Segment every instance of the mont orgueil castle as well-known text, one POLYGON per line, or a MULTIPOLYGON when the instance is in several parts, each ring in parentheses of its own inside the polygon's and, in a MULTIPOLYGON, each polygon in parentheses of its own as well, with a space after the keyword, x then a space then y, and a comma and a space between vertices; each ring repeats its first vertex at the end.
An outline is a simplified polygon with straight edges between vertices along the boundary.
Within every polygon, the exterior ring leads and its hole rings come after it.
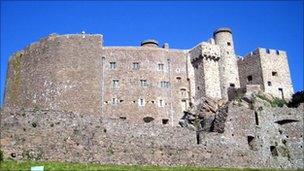
POLYGON ((5 157, 15 160, 41 160, 114 164, 185 165, 193 165, 211 167, 297 168, 303 168, 303 126, 304 104, 294 107, 287 106, 285 102, 291 101, 294 93, 286 52, 282 50, 262 48, 258 48, 241 57, 235 51, 232 30, 226 27, 216 29, 210 39, 202 42, 189 49, 172 49, 167 42, 161 45, 154 38, 141 41, 140 46, 104 46, 103 35, 82 33, 61 35, 51 34, 17 52, 10 58, 6 82, 4 106, 1 112, 1 148, 5 157))

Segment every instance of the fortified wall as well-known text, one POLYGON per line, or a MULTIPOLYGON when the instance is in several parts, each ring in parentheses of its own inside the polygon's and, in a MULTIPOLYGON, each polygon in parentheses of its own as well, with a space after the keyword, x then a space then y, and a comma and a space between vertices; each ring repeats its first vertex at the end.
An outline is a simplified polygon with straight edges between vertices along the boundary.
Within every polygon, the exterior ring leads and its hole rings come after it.
POLYGON ((74 34, 60 35, 52 34, 30 45, 23 50, 16 53, 10 58, 5 93, 5 101, 4 108, 1 112, 1 149, 4 153, 4 157, 16 160, 55 160, 59 161, 128 164, 184 165, 243 167, 303 168, 303 115, 304 107, 302 103, 298 108, 273 107, 269 99, 278 99, 290 100, 293 92, 286 52, 260 48, 239 59, 235 52, 232 32, 230 28, 220 28, 214 32, 213 37, 206 42, 202 42, 190 49, 172 49, 167 42, 160 48, 158 41, 151 39, 145 40, 138 46, 109 47, 103 45, 103 36, 98 34, 74 34))
POLYGON ((96 163, 165 165, 192 165, 208 167, 245 167, 268 168, 303 168, 304 159, 303 152, 303 114, 304 108, 303 104, 296 108, 273 108, 266 100, 257 99, 253 110, 248 107, 250 103, 234 101, 228 105, 228 111, 223 133, 211 132, 201 132, 201 143, 197 142, 196 132, 189 129, 176 126, 172 127, 152 123, 133 123, 124 119, 113 119, 81 113, 39 109, 40 108, 7 111, 1 113, 1 147, 6 157, 15 160, 41 160, 96 163))
POLYGON ((206 97, 221 101, 229 100, 228 93, 229 88, 244 88, 250 84, 259 84, 262 91, 279 98, 290 99, 293 92, 286 52, 261 49, 256 50, 243 58, 239 59, 235 53, 232 32, 230 28, 220 28, 215 31, 212 38, 205 42, 200 43, 191 49, 172 49, 167 42, 161 48, 156 40, 150 39, 143 41, 140 46, 125 46, 119 47, 103 45, 103 36, 98 34, 72 34, 60 35, 52 34, 30 45, 23 50, 13 55, 10 59, 5 94, 5 101, 4 108, 30 108, 37 107, 46 109, 71 111, 92 114, 99 116, 114 118, 121 118, 136 122, 153 122, 159 124, 177 125, 184 112, 201 98, 206 97))

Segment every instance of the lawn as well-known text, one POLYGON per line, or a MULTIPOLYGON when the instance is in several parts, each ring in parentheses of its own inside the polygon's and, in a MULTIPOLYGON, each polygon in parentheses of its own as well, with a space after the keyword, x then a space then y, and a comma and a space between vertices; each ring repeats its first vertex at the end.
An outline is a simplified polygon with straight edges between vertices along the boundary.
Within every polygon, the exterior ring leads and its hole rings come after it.
POLYGON ((104 171, 116 171, 114 170, 121 171, 150 171, 154 170, 163 171, 219 171, 255 171, 270 170, 274 171, 277 169, 253 169, 245 168, 241 169, 231 168, 205 168, 201 167, 183 166, 168 167, 162 166, 154 166, 132 165, 103 165, 99 164, 71 163, 56 162, 44 161, 21 161, 8 160, 4 161, 1 161, 0 171, 13 170, 30 170, 31 166, 44 166, 44 170, 46 171, 57 170, 71 170, 75 171, 79 170, 88 170, 95 171, 99 170, 104 171))

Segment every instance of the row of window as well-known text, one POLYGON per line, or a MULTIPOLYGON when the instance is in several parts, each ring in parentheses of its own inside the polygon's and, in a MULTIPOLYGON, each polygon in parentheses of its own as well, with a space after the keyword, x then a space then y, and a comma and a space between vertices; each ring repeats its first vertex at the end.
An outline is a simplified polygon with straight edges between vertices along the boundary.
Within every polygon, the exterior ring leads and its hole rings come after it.
MULTIPOLYGON (((138 102, 138 106, 142 107, 146 105, 148 103, 156 104, 155 103, 155 101, 145 101, 145 99, 138 99, 137 104, 138 102)), ((113 105, 118 105, 118 104, 123 102, 125 100, 119 100, 116 98, 112 98, 112 101, 110 103, 113 105)), ((161 99, 157 101, 158 108, 159 107, 163 107, 168 104, 163 100, 161 99)), ((107 101, 105 101, 105 104, 109 104, 109 102, 107 101)), ((136 101, 132 101, 132 103, 136 103, 136 101)))
MULTIPOLYGON (((247 80, 248 82, 252 82, 253 77, 251 76, 253 75, 249 75, 248 77, 247 75, 247 80)), ((272 76, 278 76, 278 73, 276 71, 272 71, 272 76)))
MULTIPOLYGON (((145 123, 149 123, 155 120, 153 119, 155 118, 148 116, 146 117, 144 117, 143 120, 145 123)), ((169 120, 170 119, 162 119, 162 124, 165 124, 163 125, 168 124, 169 120)), ((124 116, 120 116, 119 118, 123 120, 126 120, 128 118, 124 116)))
MULTIPOLYGON (((138 62, 133 62, 132 69, 135 70, 139 70, 140 68, 140 63, 138 62)), ((116 69, 117 67, 116 62, 110 62, 110 69, 116 69)), ((164 69, 164 64, 162 63, 160 63, 156 66, 158 66, 158 70, 161 71, 165 70, 164 69)))
MULTIPOLYGON (((169 88, 170 86, 170 82, 168 81, 161 81, 160 83, 160 87, 163 88, 169 88)), ((140 82, 139 82, 142 88, 143 87, 147 87, 148 85, 148 84, 147 80, 140 80, 140 82)), ((119 86, 119 80, 114 80, 112 81, 113 87, 114 88, 118 88, 119 86)))

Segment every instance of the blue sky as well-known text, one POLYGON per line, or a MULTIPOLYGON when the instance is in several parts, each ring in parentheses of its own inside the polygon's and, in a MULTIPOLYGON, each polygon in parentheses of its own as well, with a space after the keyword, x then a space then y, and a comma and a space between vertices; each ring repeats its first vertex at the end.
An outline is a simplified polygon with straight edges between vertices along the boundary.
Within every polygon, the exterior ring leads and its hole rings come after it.
POLYGON ((242 55, 259 47, 279 49, 287 51, 295 91, 303 89, 303 1, 265 1, 246 2, 234 1, 230 2, 226 1, 221 2, 197 1, 190 2, 182 1, 168 1, 164 2, 152 1, 146 1, 142 2, 138 1, 128 2, 123 1, 113 2, 80 2, 82 1, 70 2, 59 1, 53 2, 35 2, 1 1, 1 82, 0 86, 1 104, 3 103, 3 94, 8 60, 10 55, 16 51, 22 49, 27 45, 51 33, 65 34, 66 33, 79 33, 84 30, 88 33, 99 33, 104 35, 104 43, 106 46, 117 45, 139 45, 142 40, 149 38, 155 38, 161 43, 168 42, 172 48, 191 48, 196 44, 207 39, 212 36, 212 32, 219 27, 226 26, 231 27, 233 31, 236 53, 242 55))

